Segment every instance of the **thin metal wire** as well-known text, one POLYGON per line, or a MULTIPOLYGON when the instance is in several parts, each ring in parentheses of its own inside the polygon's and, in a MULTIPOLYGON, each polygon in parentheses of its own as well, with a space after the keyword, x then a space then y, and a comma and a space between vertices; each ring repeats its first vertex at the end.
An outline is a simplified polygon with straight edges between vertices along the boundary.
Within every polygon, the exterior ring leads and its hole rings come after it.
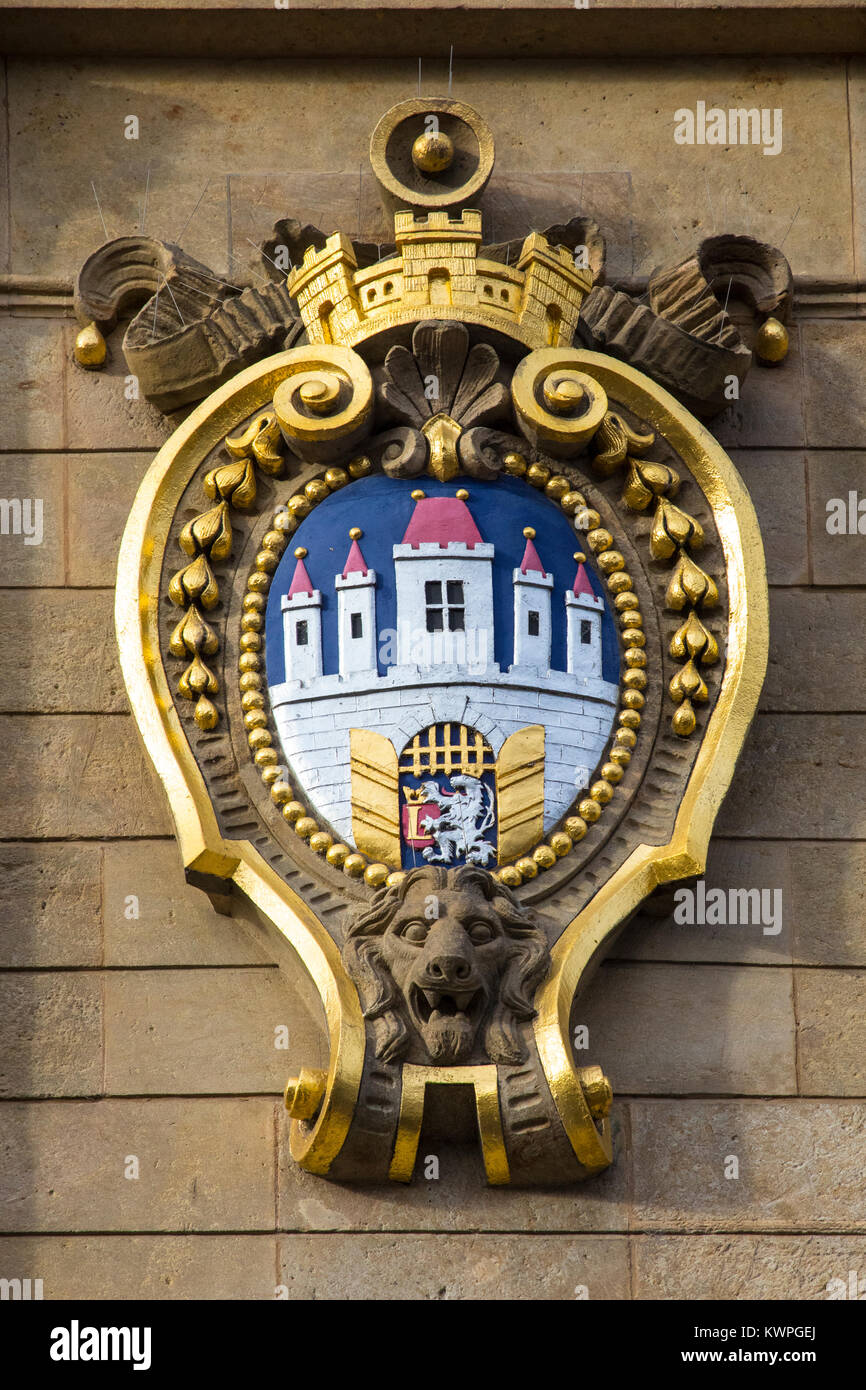
POLYGON ((93 180, 91 180, 91 185, 103 228, 106 241, 110 240, 101 207, 93 180))
POLYGON ((192 219, 197 211, 205 195, 211 180, 209 176, 192 211, 185 222, 181 231, 175 239, 176 244, 180 245, 183 236, 192 219))

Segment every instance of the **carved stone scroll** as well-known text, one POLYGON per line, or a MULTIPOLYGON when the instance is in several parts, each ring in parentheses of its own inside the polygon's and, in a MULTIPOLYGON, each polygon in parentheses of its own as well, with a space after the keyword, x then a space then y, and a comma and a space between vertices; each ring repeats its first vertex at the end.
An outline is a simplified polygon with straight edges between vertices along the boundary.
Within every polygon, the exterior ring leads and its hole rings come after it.
POLYGON ((201 399, 240 370, 281 345, 289 334, 299 327, 285 284, 239 290, 173 245, 137 235, 109 241, 87 259, 77 279, 75 293, 76 314, 85 327, 94 323, 102 335, 111 331, 120 316, 134 308, 139 309, 125 332, 122 348, 130 372, 138 377, 142 393, 164 412, 201 399))
POLYGON ((581 341, 631 363, 676 394, 692 411, 710 417, 726 407, 731 399, 730 382, 735 379, 738 392, 752 364, 752 352, 743 341, 725 307, 730 297, 744 299, 760 318, 773 315, 787 316, 792 284, 790 268, 780 251, 747 237, 714 237, 703 242, 692 257, 652 272, 648 288, 649 306, 623 292, 607 287, 595 287, 583 303, 578 333, 581 341))

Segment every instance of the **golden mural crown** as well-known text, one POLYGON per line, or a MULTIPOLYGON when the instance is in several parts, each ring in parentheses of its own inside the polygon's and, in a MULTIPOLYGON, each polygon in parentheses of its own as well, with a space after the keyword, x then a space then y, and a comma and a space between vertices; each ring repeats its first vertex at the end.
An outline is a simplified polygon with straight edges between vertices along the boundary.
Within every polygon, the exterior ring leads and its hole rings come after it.
POLYGON ((543 235, 533 231, 524 241, 516 265, 480 256, 483 218, 478 210, 466 209, 454 217, 442 208, 419 215, 405 209, 394 213, 396 255, 359 270, 352 242, 342 232, 331 235, 322 249, 307 248, 302 265, 288 275, 287 288, 296 301, 311 343, 353 346, 382 330, 431 318, 454 319, 507 333, 531 349, 572 344, 582 301, 592 286, 592 271, 575 266, 572 253, 563 246, 551 246, 543 235))

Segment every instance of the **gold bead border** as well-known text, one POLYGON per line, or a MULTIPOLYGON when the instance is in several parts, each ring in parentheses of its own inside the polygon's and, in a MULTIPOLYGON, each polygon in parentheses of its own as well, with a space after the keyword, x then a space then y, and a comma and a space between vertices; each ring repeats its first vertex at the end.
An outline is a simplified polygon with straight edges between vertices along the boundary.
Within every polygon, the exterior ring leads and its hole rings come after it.
POLYGON ((293 830, 333 867, 376 888, 397 883, 405 876, 403 871, 394 871, 335 839, 307 810, 291 783, 275 749, 276 738, 269 726, 263 676, 265 615, 270 584, 291 535, 316 506, 333 492, 373 472, 373 465, 368 457, 360 456, 343 468, 331 467, 305 484, 302 490, 277 509, 248 576, 242 607, 239 670, 241 705, 250 751, 273 803, 293 830))
POLYGON ((622 629, 625 668, 620 682, 622 707, 616 718, 618 726, 600 766, 600 776, 566 816, 560 827, 530 854, 495 871, 494 876, 512 889, 552 867, 559 859, 568 855, 600 818, 606 805, 612 800, 632 756, 641 722, 647 683, 643 618, 623 554, 614 548, 613 535, 602 526, 599 513, 587 505, 584 495, 573 487, 569 479, 538 462, 528 463, 523 453, 509 453, 504 460, 505 472, 520 477, 558 503, 577 531, 585 533, 587 546, 592 550, 611 595, 622 629))
MULTIPOLYGON (((333 492, 373 472, 373 464, 363 455, 342 468, 329 468, 277 509, 249 574, 242 609, 239 672, 242 711, 251 754, 273 802, 293 830, 332 866, 374 888, 398 884, 407 871, 392 869, 337 840, 308 813, 280 763, 267 711, 263 674, 265 613, 271 581, 290 537, 312 509, 333 492)), ((513 888, 552 867, 582 840, 613 797, 636 744, 647 683, 643 619, 623 555, 613 547, 613 536, 601 526, 601 517, 564 475, 558 475, 542 463, 529 464, 523 454, 511 453, 505 457, 505 472, 520 477, 558 503, 576 529, 582 531, 609 588, 623 630, 625 670, 621 682, 621 709, 617 717, 617 727, 597 779, 549 838, 530 854, 495 871, 493 877, 513 888)))

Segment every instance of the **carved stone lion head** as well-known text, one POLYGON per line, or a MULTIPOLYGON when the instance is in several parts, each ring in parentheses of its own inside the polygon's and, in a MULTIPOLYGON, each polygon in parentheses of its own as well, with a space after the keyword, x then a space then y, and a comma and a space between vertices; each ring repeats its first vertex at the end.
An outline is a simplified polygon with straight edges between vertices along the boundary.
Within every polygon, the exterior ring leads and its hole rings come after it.
POLYGON ((398 885, 379 891, 372 905, 361 912, 349 926, 342 958, 358 989, 365 1015, 373 1023, 377 1056, 391 1062, 412 1051, 434 1062, 445 1064, 468 1061, 480 1037, 486 1055, 494 1062, 517 1063, 526 1058, 518 1024, 534 1017, 533 996, 548 968, 550 957, 544 934, 510 890, 485 871, 470 866, 454 869, 426 866, 411 870, 398 885))

